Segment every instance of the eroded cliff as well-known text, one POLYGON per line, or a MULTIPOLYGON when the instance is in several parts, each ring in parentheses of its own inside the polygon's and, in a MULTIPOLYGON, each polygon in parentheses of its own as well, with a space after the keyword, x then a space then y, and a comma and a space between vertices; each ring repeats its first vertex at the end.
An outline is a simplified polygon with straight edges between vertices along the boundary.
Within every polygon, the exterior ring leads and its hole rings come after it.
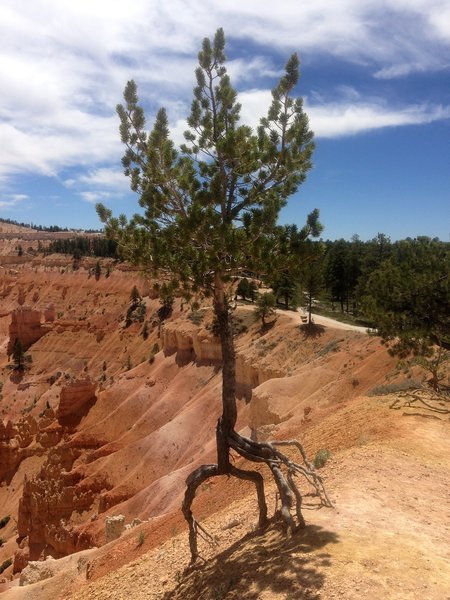
MULTIPOLYGON (((6 274, 3 285, 5 313, 0 318, 0 332, 5 350, 8 342, 8 319, 18 325, 17 315, 33 314, 29 324, 45 334, 30 342, 31 363, 21 375, 8 368, 5 351, 3 366, 3 419, 0 446, 5 487, 0 488, 0 500, 18 523, 8 527, 8 546, 0 550, 5 557, 15 553, 14 571, 21 570, 29 559, 63 556, 78 550, 105 543, 104 521, 106 516, 123 514, 129 523, 133 518, 156 519, 179 508, 186 477, 196 465, 215 459, 215 425, 221 410, 220 344, 213 334, 211 309, 205 306, 194 318, 189 307, 176 300, 172 317, 160 324, 158 316, 159 301, 150 282, 142 282, 135 272, 116 269, 96 281, 87 268, 73 271, 67 261, 64 268, 50 264, 35 271, 19 268, 17 275, 6 274), (145 310, 144 321, 125 326, 133 284, 141 288, 145 310), (26 302, 30 309, 17 308, 20 301, 26 302)), ((343 401, 364 392, 373 382, 375 368, 381 381, 394 363, 376 341, 360 334, 325 329, 318 337, 309 337, 289 315, 279 315, 275 326, 263 329, 254 321, 251 307, 243 306, 236 309, 236 332, 239 429, 252 436, 276 435, 279 425, 292 421, 305 428, 319 419, 327 404, 338 408, 343 401)))

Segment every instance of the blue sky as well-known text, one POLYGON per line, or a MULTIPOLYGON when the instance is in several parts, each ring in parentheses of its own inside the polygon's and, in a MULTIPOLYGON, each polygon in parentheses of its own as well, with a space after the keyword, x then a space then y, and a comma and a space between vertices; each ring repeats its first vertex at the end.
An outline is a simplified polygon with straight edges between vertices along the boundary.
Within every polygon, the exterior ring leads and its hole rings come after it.
POLYGON ((115 109, 127 80, 135 78, 151 126, 152 116, 161 104, 167 108, 174 140, 181 143, 191 99, 197 52, 203 38, 221 26, 225 29, 229 72, 242 101, 242 120, 254 126, 266 111, 272 88, 290 54, 297 50, 303 67, 298 92, 303 98, 317 142, 313 168, 307 180, 282 212, 281 221, 302 224, 308 211, 319 207, 327 238, 351 237, 355 233, 368 240, 380 231, 395 239, 425 235, 450 240, 450 0, 333 0, 261 2, 254 0, 229 0, 223 3, 201 0, 76 0, 2 0, 0 7, 0 217, 39 224, 87 228, 100 227, 94 204, 100 200, 116 213, 134 213, 138 203, 120 169, 122 152, 115 109))

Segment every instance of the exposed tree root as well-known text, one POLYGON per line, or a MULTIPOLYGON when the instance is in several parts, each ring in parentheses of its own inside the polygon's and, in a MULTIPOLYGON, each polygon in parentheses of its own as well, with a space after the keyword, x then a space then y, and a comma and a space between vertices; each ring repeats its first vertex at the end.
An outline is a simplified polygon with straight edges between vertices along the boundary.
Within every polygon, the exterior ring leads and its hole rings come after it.
MULTIPOLYGON (((302 476, 312 489, 312 494, 319 499, 319 506, 332 506, 324 486, 322 477, 316 472, 313 465, 309 462, 302 446, 297 440, 266 442, 256 442, 233 431, 223 438, 219 420, 217 434, 221 441, 222 451, 226 446, 229 459, 229 450, 233 450, 240 456, 252 462, 262 463, 268 466, 276 484, 281 504, 280 513, 287 535, 306 526, 302 511, 303 497, 297 482, 298 476, 302 476), (279 450, 278 446, 288 446, 297 450, 301 460, 296 462, 279 450)), ((183 513, 189 525, 189 542, 191 554, 191 565, 199 558, 197 539, 199 534, 210 541, 214 540, 194 518, 191 508, 198 487, 208 479, 220 475, 227 475, 254 482, 256 488, 259 511, 259 528, 263 529, 267 524, 267 506, 265 496, 263 476, 259 472, 240 469, 236 467, 227 460, 223 460, 223 451, 221 465, 203 465, 190 474, 186 481, 187 487, 182 507, 183 513)))
POLYGON ((186 480, 186 490, 184 499, 182 505, 182 512, 189 526, 189 542, 191 554, 191 562, 194 562, 199 557, 198 553, 197 538, 199 526, 193 515, 191 508, 195 495, 196 491, 200 485, 208 479, 215 476, 220 475, 218 465, 211 464, 209 465, 203 465, 191 473, 186 480))
POLYGON ((397 398, 391 403, 390 408, 397 410, 407 408, 421 409, 443 415, 450 414, 450 395, 436 392, 424 391, 418 389, 413 391, 409 391, 399 394, 397 398))

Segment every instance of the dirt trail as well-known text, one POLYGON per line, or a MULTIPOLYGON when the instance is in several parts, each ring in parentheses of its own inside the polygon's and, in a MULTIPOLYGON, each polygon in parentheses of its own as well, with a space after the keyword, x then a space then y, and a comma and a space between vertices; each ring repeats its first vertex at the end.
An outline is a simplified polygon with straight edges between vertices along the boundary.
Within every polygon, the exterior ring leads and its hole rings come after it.
MULTIPOLYGON (((332 319, 331 318, 312 313, 312 317, 314 324, 341 330, 351 331, 355 331, 367 334, 369 328, 353 325, 332 319)), ((306 315, 302 309, 299 309, 295 311, 290 310, 276 309, 276 313, 288 317, 296 323, 300 325, 303 324, 302 316, 306 315)), ((254 306, 250 306, 247 304, 239 304, 240 309, 254 310, 254 306)))
POLYGON ((312 313, 312 317, 315 324, 330 327, 336 329, 340 329, 350 331, 358 331, 367 334, 369 328, 365 327, 357 326, 342 322, 326 317, 316 314, 312 313))

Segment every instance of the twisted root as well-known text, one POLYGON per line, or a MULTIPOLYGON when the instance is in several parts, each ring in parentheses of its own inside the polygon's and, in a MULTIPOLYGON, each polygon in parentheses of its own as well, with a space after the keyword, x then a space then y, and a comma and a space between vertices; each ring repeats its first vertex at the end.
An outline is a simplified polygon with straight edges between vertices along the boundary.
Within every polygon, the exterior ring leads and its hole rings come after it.
MULTIPOLYGON (((287 535, 306 526, 302 513, 303 497, 298 486, 297 480, 299 476, 303 477, 312 489, 312 494, 318 498, 320 507, 325 506, 331 507, 332 504, 325 489, 322 477, 315 471, 314 467, 308 460, 302 445, 296 440, 265 442, 256 442, 233 431, 222 441, 228 448, 233 450, 240 456, 252 462, 262 463, 268 466, 276 484, 281 504, 280 513, 287 535), (284 446, 290 447, 297 450, 300 456, 298 463, 277 449, 284 446), (292 513, 295 506, 295 519, 292 513)), ((186 481, 187 486, 182 507, 183 514, 189 525, 189 542, 191 554, 191 564, 199 558, 197 539, 199 534, 212 542, 212 538, 194 518, 191 508, 198 487, 209 478, 225 474, 253 482, 256 488, 259 512, 258 527, 263 530, 267 523, 267 507, 264 488, 264 479, 259 472, 240 469, 231 464, 228 460, 220 466, 216 464, 203 465, 190 474, 186 481)))

